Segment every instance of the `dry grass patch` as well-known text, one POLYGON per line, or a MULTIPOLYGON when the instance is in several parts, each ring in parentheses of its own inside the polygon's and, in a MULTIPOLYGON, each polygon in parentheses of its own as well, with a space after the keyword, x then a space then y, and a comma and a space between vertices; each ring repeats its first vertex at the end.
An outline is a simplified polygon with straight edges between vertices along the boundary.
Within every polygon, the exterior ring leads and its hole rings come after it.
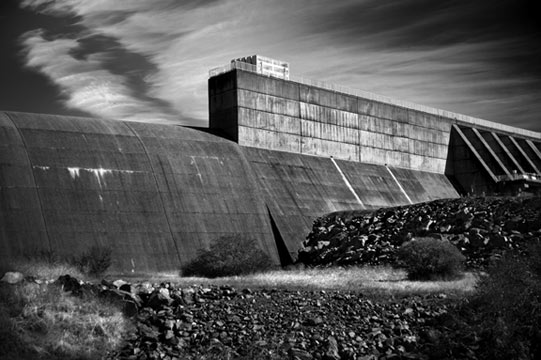
POLYGON ((122 337, 133 326, 123 316, 121 310, 110 304, 94 298, 78 298, 64 292, 61 288, 54 285, 40 285, 33 283, 24 283, 20 285, 8 285, 2 284, 0 288, 0 345, 0 359, 91 359, 100 358, 120 346, 122 337))
POLYGON ((154 282, 168 281, 181 286, 189 286, 198 284, 229 285, 239 288, 251 287, 256 288, 281 288, 291 290, 336 290, 358 292, 375 295, 444 293, 460 295, 473 292, 478 280, 477 274, 465 273, 462 278, 452 281, 412 281, 407 279, 407 274, 404 270, 381 266, 383 267, 368 267, 312 269, 289 271, 278 270, 242 276, 235 276, 210 279, 199 277, 180 277, 173 273, 165 273, 155 274, 148 277, 137 277, 141 280, 146 280, 154 282))
POLYGON ((80 271, 77 267, 64 262, 57 261, 51 262, 47 260, 37 259, 28 260, 24 259, 13 259, 8 266, 10 271, 15 271, 23 273, 26 276, 31 276, 39 279, 56 280, 59 276, 68 274, 78 279, 86 280, 88 277, 80 271))

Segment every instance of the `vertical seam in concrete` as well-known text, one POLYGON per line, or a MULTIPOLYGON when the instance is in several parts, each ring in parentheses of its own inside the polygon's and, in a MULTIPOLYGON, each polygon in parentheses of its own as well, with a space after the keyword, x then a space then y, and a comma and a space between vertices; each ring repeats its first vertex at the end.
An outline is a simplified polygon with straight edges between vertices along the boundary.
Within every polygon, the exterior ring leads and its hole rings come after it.
POLYGON ((411 199, 408 195, 405 190, 402 186, 398 180, 387 165, 385 167, 392 177, 400 189, 401 191, 407 199, 410 204, 414 204, 413 203, 411 199))
POLYGON ((139 135, 127 122, 123 122, 126 126, 138 140, 140 143, 149 163, 150 168, 152 172, 152 175, 155 181, 156 185, 156 189, 160 198, 161 203, 164 214, 169 230, 173 244, 174 244, 177 255, 178 260, 180 265, 182 265, 179 249, 173 233, 171 225, 168 214, 166 210, 164 200, 162 194, 160 190, 159 185, 157 178, 156 173, 152 164, 152 161, 146 147, 143 142, 139 135))
POLYGON ((332 156, 330 159, 340 174, 344 182, 354 196, 358 203, 364 208, 366 208, 352 186, 339 166, 336 162, 332 156))
POLYGON ((49 251, 52 253, 53 251, 50 237, 46 220, 44 214, 42 200, 35 178, 34 173, 33 166, 28 153, 28 147, 20 129, 17 126, 11 117, 9 113, 4 113, 9 119, 18 133, 22 143, 24 147, 24 151, 29 165, 29 168, 33 183, 35 192, 38 200, 40 212, 42 219, 45 232, 47 238, 49 251))
POLYGON ((303 135, 303 130, 302 123, 303 125, 303 120, 301 109, 301 101, 302 103, 301 94, 301 84, 298 84, 298 90, 299 118, 299 154, 303 154, 303 144, 304 140, 303 135))

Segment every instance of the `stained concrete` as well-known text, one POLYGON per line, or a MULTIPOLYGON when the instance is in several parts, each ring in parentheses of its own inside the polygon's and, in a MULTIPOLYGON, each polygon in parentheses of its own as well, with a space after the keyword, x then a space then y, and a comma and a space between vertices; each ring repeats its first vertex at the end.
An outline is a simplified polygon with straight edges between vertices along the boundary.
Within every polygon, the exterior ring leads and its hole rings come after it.
POLYGON ((274 78, 242 70, 233 70, 208 79, 210 88, 217 84, 217 89, 209 89, 209 100, 211 105, 210 128, 220 129, 227 127, 229 137, 243 146, 282 151, 358 162, 446 175, 460 193, 488 193, 505 190, 511 182, 525 180, 517 178, 517 174, 528 178, 532 185, 541 184, 540 163, 541 134, 463 115, 361 92, 348 90, 326 84, 297 82, 274 78), (233 102, 229 103, 224 93, 237 92, 233 102), (232 110, 236 117, 220 113, 222 108, 228 111, 232 110))
POLYGON ((438 174, 427 175, 411 170, 389 169, 385 166, 241 146, 222 137, 183 127, 96 119, 17 113, 0 113, 0 182, 2 201, 0 205, 0 238, 1 260, 44 250, 66 257, 79 253, 94 244, 111 246, 114 254, 113 271, 132 272, 175 270, 195 257, 199 249, 208 247, 209 243, 222 235, 239 234, 254 238, 276 263, 293 261, 301 244, 317 217, 338 210, 368 209, 428 200, 443 194, 450 197, 458 196, 451 185, 441 180, 432 181, 438 174))

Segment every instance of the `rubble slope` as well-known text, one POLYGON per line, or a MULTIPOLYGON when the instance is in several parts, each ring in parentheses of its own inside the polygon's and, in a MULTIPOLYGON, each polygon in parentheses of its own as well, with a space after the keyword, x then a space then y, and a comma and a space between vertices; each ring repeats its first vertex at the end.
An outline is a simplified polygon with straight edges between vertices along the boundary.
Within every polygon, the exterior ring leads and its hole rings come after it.
POLYGON ((466 263, 469 268, 487 265, 491 258, 499 256, 504 249, 522 248, 529 243, 541 241, 541 197, 472 197, 470 198, 444 199, 411 205, 380 209, 376 211, 348 211, 331 213, 316 220, 311 231, 299 253, 299 261, 310 266, 384 265, 393 263, 395 250, 405 241, 416 237, 429 236, 449 241, 460 249, 467 259, 466 263))

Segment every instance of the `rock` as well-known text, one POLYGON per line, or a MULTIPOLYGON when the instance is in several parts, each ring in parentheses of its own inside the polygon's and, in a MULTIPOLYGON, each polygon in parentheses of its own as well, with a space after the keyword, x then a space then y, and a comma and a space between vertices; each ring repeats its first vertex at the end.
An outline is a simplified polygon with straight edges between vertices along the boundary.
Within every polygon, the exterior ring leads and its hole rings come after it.
POLYGON ((339 360, 341 359, 339 355, 338 349, 338 345, 337 341, 333 336, 329 336, 327 340, 327 349, 324 355, 323 359, 326 360, 339 360))
POLYGON ((117 303, 122 309, 124 314, 129 317, 133 317, 137 314, 142 302, 142 300, 136 295, 126 291, 120 290, 113 288, 109 288, 111 289, 106 289, 100 292, 99 296, 110 301, 117 303))
POLYGON ((22 273, 18 272, 6 272, 0 281, 3 282, 10 284, 17 284, 23 281, 24 280, 24 276, 22 273))
POLYGON ((81 282, 75 278, 71 276, 66 274, 61 276, 57 279, 56 283, 62 286, 63 290, 67 292, 71 292, 76 295, 81 294, 81 282))
POLYGON ((288 352, 289 359, 294 360, 311 360, 314 358, 313 357, 310 353, 305 350, 297 348, 290 348, 288 352))
POLYGON ((314 317, 311 317, 305 320, 304 324, 310 326, 316 326, 323 323, 323 321, 322 317, 318 316, 314 317))
POLYGON ((118 279, 112 282, 112 284, 118 289, 120 289, 120 287, 126 284, 127 284, 127 282, 121 279, 118 279))

